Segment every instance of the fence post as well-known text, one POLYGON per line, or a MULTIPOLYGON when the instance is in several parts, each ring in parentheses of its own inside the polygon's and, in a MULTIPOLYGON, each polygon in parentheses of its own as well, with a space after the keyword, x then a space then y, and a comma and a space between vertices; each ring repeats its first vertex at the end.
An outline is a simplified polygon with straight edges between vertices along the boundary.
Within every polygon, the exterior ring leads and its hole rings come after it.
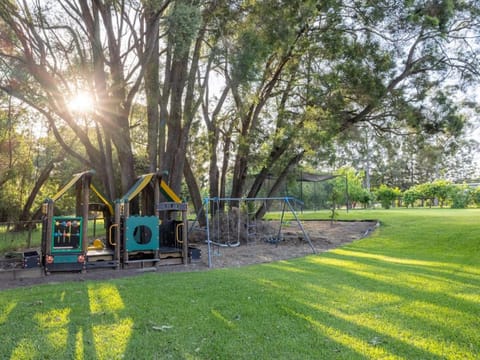
POLYGON ((31 246, 31 244, 32 234, 33 224, 29 222, 30 223, 27 223, 28 234, 27 235, 27 248, 28 250, 31 246))

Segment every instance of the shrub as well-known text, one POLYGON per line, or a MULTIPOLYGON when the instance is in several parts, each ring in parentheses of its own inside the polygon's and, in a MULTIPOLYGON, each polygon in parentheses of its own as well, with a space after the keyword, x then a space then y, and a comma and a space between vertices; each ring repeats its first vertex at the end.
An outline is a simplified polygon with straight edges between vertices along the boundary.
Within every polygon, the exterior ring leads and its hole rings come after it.
POLYGON ((451 208, 458 209, 462 209, 467 208, 471 200, 471 192, 468 188, 464 187, 457 187, 453 189, 452 190, 450 195, 452 201, 451 208))
POLYGON ((478 187, 473 190, 470 191, 471 200, 472 200, 474 204, 478 207, 480 207, 480 187, 478 187))
POLYGON ((375 194, 377 199, 381 204, 382 208, 387 209, 389 209, 394 201, 401 193, 399 189, 397 188, 391 188, 383 184, 375 191, 375 194))
POLYGON ((404 191, 403 196, 403 201, 406 207, 410 207, 408 206, 414 207, 415 202, 422 197, 415 187, 411 187, 411 188, 404 191))

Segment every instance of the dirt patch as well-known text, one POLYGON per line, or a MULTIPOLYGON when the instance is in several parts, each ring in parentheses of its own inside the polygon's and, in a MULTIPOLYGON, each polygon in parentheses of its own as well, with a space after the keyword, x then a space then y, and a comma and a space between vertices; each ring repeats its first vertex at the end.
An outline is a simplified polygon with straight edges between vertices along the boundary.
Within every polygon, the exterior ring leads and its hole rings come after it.
MULTIPOLYGON (((303 221, 302 225, 310 241, 305 236, 300 226, 295 222, 282 226, 280 237, 278 235, 279 223, 273 222, 259 225, 256 229, 256 235, 245 239, 240 239, 231 234, 228 239, 218 239, 217 245, 210 245, 210 261, 213 268, 237 267, 252 264, 269 262, 306 256, 314 253, 320 253, 364 237, 371 233, 376 228, 377 223, 373 221, 334 222, 326 221, 303 221), (236 246, 238 241, 242 245, 236 246)), ((199 271, 208 269, 208 248, 204 241, 206 236, 200 233, 192 237, 197 240, 190 245, 201 251, 201 258, 186 265, 162 266, 118 270, 108 269, 99 269, 91 270, 85 273, 55 273, 51 275, 34 278, 25 278, 10 280, 0 280, 0 290, 21 286, 30 286, 39 284, 56 283, 68 281, 103 280, 137 275, 149 271, 163 272, 182 271, 199 271)))
MULTIPOLYGON (((302 225, 310 241, 308 242, 298 224, 294 222, 282 227, 280 239, 274 230, 278 229, 279 223, 269 222, 268 231, 263 231, 250 241, 237 247, 211 245, 210 250, 212 268, 235 267, 258 263, 262 263, 306 256, 314 253, 320 253, 366 236, 377 227, 377 222, 367 221, 344 222, 316 221, 303 221, 302 225)), ((208 249, 206 244, 192 244, 200 249, 202 255, 200 265, 208 266, 208 249)))

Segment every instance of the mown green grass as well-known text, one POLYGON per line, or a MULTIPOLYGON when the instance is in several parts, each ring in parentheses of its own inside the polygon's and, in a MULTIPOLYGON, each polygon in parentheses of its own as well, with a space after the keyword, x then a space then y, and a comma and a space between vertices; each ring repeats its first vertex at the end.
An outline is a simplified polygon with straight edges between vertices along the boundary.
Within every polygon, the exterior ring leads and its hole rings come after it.
MULTIPOLYGON (((299 259, 233 269, 225 269, 188 273, 155 273, 109 281, 54 284, 3 291, 0 295, 0 332, 2 339, 0 358, 17 359, 340 359, 480 359, 480 334, 478 330, 480 314, 479 210, 411 210, 354 211, 339 214, 342 219, 379 219, 382 225, 372 236, 330 252, 299 259)), ((302 216, 313 218, 319 215, 306 213, 302 216)))

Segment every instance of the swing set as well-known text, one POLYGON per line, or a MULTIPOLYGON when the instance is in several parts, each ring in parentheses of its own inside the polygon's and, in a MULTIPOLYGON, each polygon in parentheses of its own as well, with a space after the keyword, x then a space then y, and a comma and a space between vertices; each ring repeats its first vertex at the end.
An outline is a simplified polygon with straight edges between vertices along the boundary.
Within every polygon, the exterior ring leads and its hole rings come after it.
POLYGON ((317 253, 295 210, 296 205, 304 205, 297 199, 292 197, 224 198, 217 198, 205 198, 203 204, 201 211, 204 211, 206 215, 206 230, 208 257, 208 266, 212 268, 212 254, 219 253, 220 248, 225 247, 237 247, 243 244, 250 244, 261 241, 273 244, 277 244, 283 240, 282 233, 282 229, 285 222, 285 215, 287 212, 292 215, 296 223, 303 234, 303 238, 309 245, 313 253, 317 253), (276 229, 272 222, 259 219, 260 216, 272 207, 277 204, 277 208, 281 210, 280 221, 276 229))

